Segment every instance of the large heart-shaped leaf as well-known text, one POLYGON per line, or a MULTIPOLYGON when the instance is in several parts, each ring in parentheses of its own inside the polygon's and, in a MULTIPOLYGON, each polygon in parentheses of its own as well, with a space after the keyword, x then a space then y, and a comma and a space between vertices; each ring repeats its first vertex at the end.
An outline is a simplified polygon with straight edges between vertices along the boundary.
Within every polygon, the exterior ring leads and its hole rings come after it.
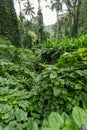
POLYGON ((57 128, 57 129, 62 127, 64 123, 64 121, 62 117, 63 116, 61 116, 57 113, 56 112, 52 112, 49 117, 49 124, 51 128, 57 128))
POLYGON ((73 108, 73 110, 72 115, 74 120, 78 126, 80 126, 85 125, 87 128, 87 112, 86 112, 80 108, 76 106, 76 107, 73 108))

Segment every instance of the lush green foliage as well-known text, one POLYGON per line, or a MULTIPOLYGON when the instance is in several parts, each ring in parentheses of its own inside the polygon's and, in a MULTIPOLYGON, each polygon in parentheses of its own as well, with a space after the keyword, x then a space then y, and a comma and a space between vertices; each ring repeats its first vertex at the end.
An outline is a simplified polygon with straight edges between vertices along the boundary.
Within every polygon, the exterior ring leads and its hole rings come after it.
MULTIPOLYGON (((29 94, 32 87, 35 83, 35 74, 33 73, 34 67, 34 57, 33 52, 27 49, 18 49, 13 46, 9 45, 5 45, 9 43, 5 40, 4 44, 0 44, 0 129, 5 129, 13 130, 11 129, 17 130, 15 129, 19 130, 23 128, 27 129, 31 124, 28 123, 32 121, 33 120, 28 118, 29 107, 30 105, 29 100, 30 94, 29 94)), ((35 121, 33 124, 36 130, 37 125, 36 127, 35 121)), ((2 42, 4 41, 3 39, 2 42)))
POLYGON ((87 19, 85 16, 85 15, 87 11, 87 0, 83 0, 82 3, 80 12, 80 16, 79 20, 80 18, 79 23, 79 27, 80 25, 79 29, 79 33, 82 34, 86 34, 87 32, 87 21, 86 23, 87 19))
POLYGON ((7 45, 5 46, 11 45, 11 43, 6 37, 2 38, 4 37, 0 37, 0 45, 7 45))
POLYGON ((34 8, 31 4, 29 0, 26 1, 22 0, 15 0, 19 3, 20 17, 19 15, 19 22, 14 8, 14 0, 0 0, 0 130, 87 130, 87 33, 87 22, 85 19, 87 10, 86 8, 87 0, 78 0, 74 1, 70 0, 50 0, 52 9, 56 9, 57 21, 54 27, 55 33, 51 34, 45 31, 43 20, 43 16, 42 9, 40 4, 41 0, 38 0, 38 10, 37 15, 38 16, 34 17, 34 8), (30 21, 26 20, 22 12, 21 3, 23 1, 24 3, 25 9, 25 15, 29 15, 30 21), (66 14, 59 14, 62 7, 63 3, 65 3, 67 7, 67 11, 66 14), (76 35, 84 33, 85 35, 77 37, 76 35), (76 38, 68 38, 71 36, 76 38), (23 48, 15 48, 20 46, 23 48))
MULTIPOLYGON (((87 41, 87 37, 86 35, 79 38, 70 40, 66 38, 62 41, 60 43, 56 42, 53 44, 50 40, 44 44, 42 49, 42 45, 36 46, 31 50, 22 48, 16 48, 7 40, 0 38, 0 129, 5 130, 9 129, 10 130, 38 130, 39 128, 44 129, 50 130, 56 128, 50 128, 49 124, 45 122, 48 125, 44 125, 44 119, 47 119, 50 113, 54 111, 59 113, 66 112, 70 115, 70 117, 66 116, 66 123, 69 118, 69 123, 74 119, 74 123, 77 128, 82 126, 82 123, 84 126, 84 116, 82 116, 82 122, 78 121, 75 117, 76 112, 78 116, 78 111, 86 114, 84 110, 73 106, 79 106, 83 108, 87 109, 87 72, 87 50, 86 46, 87 41), (51 61, 48 62, 46 57, 43 58, 43 51, 45 51, 44 54, 51 55, 51 61), (71 112, 73 108, 72 117, 71 112), (57 54, 58 52, 59 56, 57 54)), ((70 129, 74 130, 72 124, 69 125, 65 123, 61 129, 65 130, 70 128, 70 129)), ((64 122, 64 118, 58 113, 54 114, 64 122)))
POLYGON ((37 39, 37 35, 34 35, 36 34, 31 31, 28 31, 26 32, 25 33, 21 35, 21 42, 22 46, 26 47, 31 48, 33 47, 37 39))
MULTIPOLYGON (((84 49, 79 49, 79 51, 75 51, 70 53, 65 53, 58 59, 58 63, 55 65, 47 65, 39 64, 44 68, 42 71, 38 76, 37 79, 38 81, 37 92, 36 96, 35 101, 33 99, 33 108, 35 105, 35 111, 39 112, 42 114, 40 115, 46 116, 52 111, 57 111, 57 110, 69 112, 71 111, 73 106, 76 105, 78 105, 82 107, 87 107, 86 105, 87 89, 87 49, 83 48, 84 49)), ((36 92, 35 88, 34 91, 36 92)))
POLYGON ((5 1, 1 0, 0 3, 0 35, 2 35, 6 37, 11 40, 13 45, 18 46, 20 46, 20 35, 19 31, 17 18, 16 13, 14 7, 13 0, 3 0, 5 1))
MULTIPOLYGON (((87 47, 87 34, 85 35, 84 35, 74 39, 72 39, 74 38, 70 39, 66 37, 64 38, 59 42, 57 40, 55 41, 51 39, 49 39, 39 46, 39 48, 38 47, 37 45, 35 49, 35 45, 33 49, 34 49, 34 53, 36 57, 36 64, 39 62, 49 64, 53 64, 57 63, 57 61, 63 53, 68 52, 69 52, 79 49, 77 48, 87 47), (38 49, 40 48, 42 49, 38 49)), ((38 65, 37 66, 38 68, 38 65)))
POLYGON ((56 112, 52 112, 49 117, 48 120, 44 120, 43 125, 41 130, 86 130, 87 128, 87 111, 84 110, 76 106, 73 108, 72 115, 68 116, 66 113, 62 113, 60 116, 60 114, 56 112))

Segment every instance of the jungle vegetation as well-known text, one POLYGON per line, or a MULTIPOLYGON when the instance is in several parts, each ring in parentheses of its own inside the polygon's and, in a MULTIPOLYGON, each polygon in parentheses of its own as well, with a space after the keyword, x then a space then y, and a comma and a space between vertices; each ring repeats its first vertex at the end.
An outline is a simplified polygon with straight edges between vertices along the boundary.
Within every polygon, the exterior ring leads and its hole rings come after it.
POLYGON ((37 0, 38 4, 38 10, 39 11, 35 12, 33 4, 30 0, 0 0, 0 130, 87 130, 87 19, 86 15, 87 9, 87 0, 43 0, 47 3, 46 7, 52 10, 55 10, 57 19, 56 23, 48 26, 44 25, 43 15, 41 3, 41 0, 37 0), (20 12, 18 17, 15 8, 15 2, 18 2, 20 12), (63 5, 67 6, 65 12, 64 10, 63 5), (22 9, 22 3, 25 6, 22 9))

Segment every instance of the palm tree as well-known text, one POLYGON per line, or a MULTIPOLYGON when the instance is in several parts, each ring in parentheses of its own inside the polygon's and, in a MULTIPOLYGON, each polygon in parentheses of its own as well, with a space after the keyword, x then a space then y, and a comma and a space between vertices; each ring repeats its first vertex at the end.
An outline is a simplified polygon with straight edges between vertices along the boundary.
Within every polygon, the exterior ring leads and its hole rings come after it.
POLYGON ((51 0, 51 8, 52 10, 56 10, 57 23, 57 36, 59 40, 59 13, 62 9, 62 0, 51 0))
POLYGON ((20 21, 21 31, 24 32, 24 26, 23 19, 26 17, 23 16, 22 9, 21 5, 22 1, 25 1, 23 0, 14 0, 18 2, 19 6, 19 17, 20 21))
POLYGON ((40 8, 40 4, 41 0, 38 0, 38 8, 40 8))
MULTIPOLYGON (((19 7, 20 16, 22 16, 22 11, 21 2, 25 0, 16 0, 14 1, 18 1, 19 7)), ((21 22, 22 22, 22 21, 21 20, 21 22)))
POLYGON ((24 5, 24 11, 25 15, 29 16, 30 20, 31 19, 34 17, 35 11, 34 13, 34 8, 30 2, 29 1, 30 0, 27 0, 27 1, 24 5))
POLYGON ((80 13, 80 9, 82 2, 82 0, 63 0, 63 3, 64 1, 66 5, 69 13, 71 17, 71 29, 70 36, 72 37, 76 37, 78 34, 78 28, 80 13))

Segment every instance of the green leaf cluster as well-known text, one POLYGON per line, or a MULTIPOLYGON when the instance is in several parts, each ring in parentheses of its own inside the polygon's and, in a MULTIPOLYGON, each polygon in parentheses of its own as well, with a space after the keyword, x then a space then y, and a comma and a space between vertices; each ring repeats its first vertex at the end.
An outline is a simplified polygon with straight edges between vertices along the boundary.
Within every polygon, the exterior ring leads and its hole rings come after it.
POLYGON ((34 53, 36 57, 36 63, 39 62, 47 64, 52 64, 52 65, 56 63, 57 63, 57 61, 61 56, 63 54, 67 52, 70 52, 77 51, 78 48, 87 48, 87 34, 80 36, 76 38, 73 38, 69 39, 68 37, 64 37, 61 41, 54 40, 52 39, 48 39, 48 40, 43 42, 43 43, 38 46, 38 45, 33 47, 34 53))
POLYGON ((44 124, 41 129, 42 130, 86 130, 87 128, 87 111, 84 110, 79 107, 75 106, 73 109, 72 113, 69 117, 66 113, 62 113, 60 116, 60 114, 56 112, 52 112, 49 117, 48 120, 48 126, 47 128, 44 124))
POLYGON ((0 48, 0 129, 3 130, 25 130, 23 129, 30 130, 28 129, 34 130, 38 130, 38 128, 37 124, 31 116, 29 116, 30 110, 31 105, 29 101, 32 94, 32 86, 36 83, 35 78, 36 77, 34 71, 34 57, 33 52, 27 49, 20 48, 16 48, 13 46, 12 46, 9 44, 5 44, 9 42, 8 41, 6 42, 5 40, 1 38, 0 43, 1 41, 0 48))
MULTIPOLYGON (((0 38, 0 129, 3 130, 38 130, 38 125, 41 129, 41 127, 43 123, 43 128, 47 126, 47 130, 56 130, 58 125, 58 129, 65 130, 69 129, 73 130, 73 126, 71 126, 69 122, 73 122, 73 119, 75 125, 76 130, 80 130, 80 128, 85 129, 86 125, 82 121, 86 122, 85 118, 86 112, 84 115, 84 110, 79 108, 80 107, 86 109, 87 109, 87 49, 85 45, 82 43, 86 44, 87 43, 86 36, 84 36, 80 38, 82 39, 81 44, 78 45, 79 41, 76 43, 75 48, 71 47, 67 45, 65 49, 63 43, 59 45, 54 47, 50 47, 45 50, 45 46, 44 46, 40 48, 33 48, 32 50, 21 48, 17 48, 11 45, 10 46, 10 42, 0 38), (47 60, 47 56, 43 58, 42 52, 44 51, 44 55, 45 54, 53 56, 51 57, 52 63, 48 58, 49 62, 47 60), (81 114, 81 120, 77 122, 77 118, 75 116, 75 112, 78 118, 78 113, 83 113, 83 118, 81 114), (62 113, 63 111, 67 113, 71 116, 67 118, 67 116, 63 117, 59 113, 62 113), (54 58, 58 52, 60 53, 60 57, 56 57, 56 61, 54 58), (50 115, 49 124, 47 118, 50 115), (39 65, 40 69, 39 72, 37 69, 39 65), (68 124, 65 124, 65 120, 67 120, 68 124), (49 114, 54 111, 52 115, 49 114), (69 51, 67 51, 68 47, 69 47, 69 51), (56 121, 60 123, 56 124, 56 121), (74 106, 78 106, 78 108, 77 107, 75 108, 74 106), (70 118, 68 123, 68 118, 70 118), (53 117, 54 114, 55 120, 53 117), (54 113, 58 111, 58 113, 54 113), (52 121, 50 122, 50 118, 52 121), (73 108, 73 113, 72 111, 73 108)), ((68 42, 66 38, 66 43, 67 41, 69 45, 69 40, 68 42)))
POLYGON ((87 48, 79 48, 77 51, 67 52, 62 55, 60 57, 55 65, 46 65, 42 64, 43 69, 44 68, 41 72, 37 77, 37 83, 35 88, 35 85, 33 89, 36 94, 33 98, 32 102, 31 100, 33 107, 33 111, 35 110, 39 114, 41 119, 42 119, 48 115, 49 115, 51 111, 65 111, 69 113, 71 112, 73 107, 76 105, 82 107, 87 108, 87 102, 86 104, 87 98, 86 99, 87 95, 87 48))

